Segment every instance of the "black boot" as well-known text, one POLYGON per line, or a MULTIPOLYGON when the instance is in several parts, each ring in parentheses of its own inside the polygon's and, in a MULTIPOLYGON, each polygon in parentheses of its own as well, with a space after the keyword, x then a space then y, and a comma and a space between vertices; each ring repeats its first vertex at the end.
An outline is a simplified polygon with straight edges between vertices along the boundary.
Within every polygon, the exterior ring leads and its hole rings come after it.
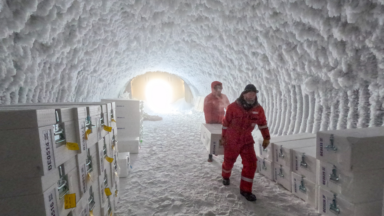
POLYGON ((253 194, 249 192, 241 191, 240 189, 240 194, 245 197, 248 201, 252 201, 252 202, 257 200, 256 196, 253 194))
POLYGON ((227 186, 230 185, 230 179, 223 178, 223 185, 227 186))

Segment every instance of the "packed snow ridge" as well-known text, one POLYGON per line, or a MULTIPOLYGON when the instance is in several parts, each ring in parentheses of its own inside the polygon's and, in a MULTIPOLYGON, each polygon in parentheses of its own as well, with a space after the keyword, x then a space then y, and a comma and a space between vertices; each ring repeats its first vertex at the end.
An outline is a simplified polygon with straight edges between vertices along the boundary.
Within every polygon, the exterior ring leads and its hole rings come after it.
POLYGON ((100 98, 116 97, 130 79, 148 71, 165 71, 178 75, 191 87, 195 97, 204 96, 210 92, 210 83, 215 80, 223 82, 225 92, 233 102, 247 83, 254 83, 260 90, 260 102, 265 108, 272 132, 278 135, 332 129, 379 126, 384 124, 384 0, 321 0, 247 0, 155 0, 0 0, 0 104, 79 101, 96 101, 100 98))

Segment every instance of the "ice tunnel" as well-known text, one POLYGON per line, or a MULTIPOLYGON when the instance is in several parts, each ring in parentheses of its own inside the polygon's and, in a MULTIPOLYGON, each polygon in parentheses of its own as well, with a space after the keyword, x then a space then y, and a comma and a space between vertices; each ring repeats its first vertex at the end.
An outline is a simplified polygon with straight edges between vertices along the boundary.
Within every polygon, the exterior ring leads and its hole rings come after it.
MULTIPOLYGON (((131 97, 132 82, 150 72, 164 72, 177 77, 188 87, 189 101, 197 111, 205 96, 211 92, 211 82, 217 80, 223 83, 223 92, 232 103, 238 97, 246 85, 251 83, 257 86, 259 102, 264 107, 270 133, 276 136, 341 129, 379 127, 384 125, 384 0, 378 0, 162 0, 0 0, 0 105, 72 102, 96 102, 103 98, 122 98, 131 97)), ((219 215, 221 210, 208 208, 218 202, 213 194, 204 194, 210 205, 205 205, 198 193, 193 198, 169 195, 181 190, 177 187, 164 197, 157 197, 144 204, 150 209, 151 202, 157 208, 171 208, 159 215, 175 215, 183 210, 186 215, 219 215), (202 207, 201 211, 182 206, 185 200, 196 200, 189 205, 202 207)), ((140 204, 133 197, 127 197, 129 201, 137 207, 131 211, 132 215, 156 215, 157 210, 150 211, 140 209, 140 204)), ((252 215, 249 211, 223 208, 223 215, 252 215)), ((282 204, 274 201, 275 207, 265 214, 275 211, 276 215, 284 215, 276 205, 289 212, 289 204, 282 204)), ((176 139, 181 135, 170 129, 168 137, 159 134, 159 138, 176 139)), ((190 126, 169 123, 167 119, 166 124, 185 129, 190 126)), ((167 147, 148 150, 144 158, 156 151, 167 147)), ((175 160, 193 162, 190 157, 175 160)), ((152 124, 150 134, 159 130, 152 124)), ((190 172, 195 173, 202 167, 193 167, 190 172)), ((237 200, 232 195, 220 199, 237 200)), ((187 170, 182 170, 186 177, 191 177, 187 170)), ((135 180, 134 185, 139 187, 141 181, 135 180)), ((299 215, 299 211, 293 210, 293 215, 299 215)), ((156 171, 148 171, 154 176, 156 171)), ((193 138, 189 131, 184 132, 193 138)))

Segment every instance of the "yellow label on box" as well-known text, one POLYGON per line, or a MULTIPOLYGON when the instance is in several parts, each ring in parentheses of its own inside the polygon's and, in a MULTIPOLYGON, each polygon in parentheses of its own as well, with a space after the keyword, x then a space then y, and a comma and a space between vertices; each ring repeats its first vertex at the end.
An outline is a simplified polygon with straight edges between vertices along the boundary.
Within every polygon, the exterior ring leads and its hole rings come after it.
POLYGON ((92 177, 90 173, 88 173, 87 176, 87 180, 89 181, 93 181, 92 177))
POLYGON ((89 214, 90 212, 90 216, 94 216, 93 211, 94 210, 90 210, 89 214))
POLYGON ((69 209, 77 207, 76 206, 76 195, 75 193, 73 194, 66 194, 64 198, 64 201, 65 209, 69 209))
POLYGON ((87 131, 86 129, 85 135, 85 139, 88 140, 89 133, 90 135, 92 132, 89 128, 87 131))
POLYGON ((113 216, 112 212, 111 211, 110 216, 113 216))
POLYGON ((112 131, 112 127, 111 127, 104 125, 103 127, 105 131, 110 132, 112 131))
POLYGON ((105 159, 110 163, 112 163, 114 159, 110 157, 106 156, 105 159))
POLYGON ((118 190, 116 190, 115 193, 115 197, 119 196, 118 195, 118 190))
POLYGON ((110 189, 111 188, 105 188, 105 193, 107 197, 113 194, 111 192, 110 189))
POLYGON ((115 119, 111 119, 111 121, 116 123, 115 119))
POLYGON ((80 144, 76 143, 67 142, 66 145, 69 150, 73 150, 76 151, 80 149, 79 145, 80 144))

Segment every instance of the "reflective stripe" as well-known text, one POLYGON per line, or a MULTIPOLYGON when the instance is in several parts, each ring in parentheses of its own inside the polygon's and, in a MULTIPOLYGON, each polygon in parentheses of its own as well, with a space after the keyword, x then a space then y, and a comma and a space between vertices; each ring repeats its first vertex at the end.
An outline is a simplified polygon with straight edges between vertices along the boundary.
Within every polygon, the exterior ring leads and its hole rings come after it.
POLYGON ((241 179, 247 182, 248 182, 252 183, 253 181, 253 179, 247 178, 243 176, 241 176, 241 179))
POLYGON ((226 129, 228 128, 223 126, 222 129, 226 129))
POLYGON ((258 112, 251 112, 254 114, 258 114, 258 112))
POLYGON ((229 170, 222 169, 223 172, 226 173, 231 173, 231 170, 227 171, 229 170))
POLYGON ((262 126, 259 126, 259 129, 264 129, 269 127, 266 125, 262 126))

